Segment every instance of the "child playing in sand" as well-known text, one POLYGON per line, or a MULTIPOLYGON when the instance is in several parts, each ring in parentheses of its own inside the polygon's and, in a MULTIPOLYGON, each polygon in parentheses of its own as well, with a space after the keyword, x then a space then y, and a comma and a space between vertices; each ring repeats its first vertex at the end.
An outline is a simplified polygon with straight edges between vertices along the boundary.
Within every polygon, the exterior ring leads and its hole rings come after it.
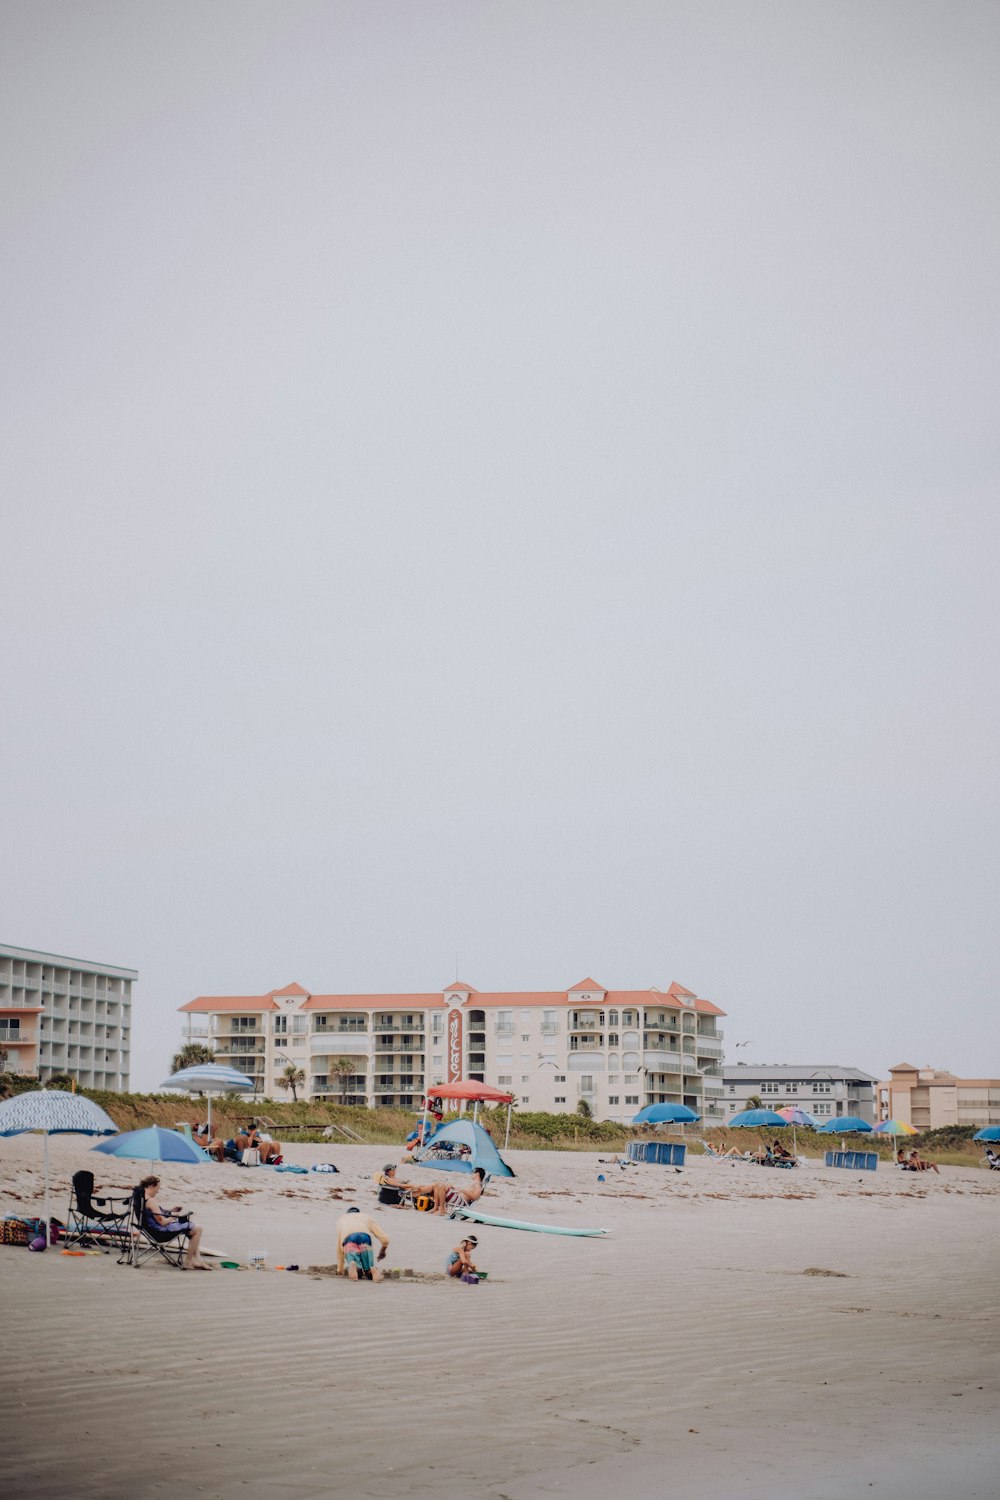
POLYGON ((446 1272, 449 1277, 458 1278, 467 1273, 475 1273, 476 1267, 471 1259, 471 1251, 479 1244, 476 1236, 470 1236, 461 1240, 459 1244, 450 1254, 446 1263, 446 1272))

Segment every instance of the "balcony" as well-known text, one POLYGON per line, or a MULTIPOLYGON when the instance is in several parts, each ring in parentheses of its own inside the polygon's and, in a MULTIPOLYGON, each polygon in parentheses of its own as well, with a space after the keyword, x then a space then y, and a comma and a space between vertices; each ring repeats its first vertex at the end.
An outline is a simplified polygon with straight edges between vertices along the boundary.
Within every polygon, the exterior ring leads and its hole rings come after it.
POLYGON ((342 1034, 334 1030, 323 1032, 314 1032, 309 1039, 309 1047, 312 1055, 346 1055, 353 1056, 360 1055, 367 1056, 369 1052, 369 1039, 366 1033, 356 1034, 346 1033, 342 1034))
POLYGON ((495 1035, 499 1037, 512 1037, 514 1034, 514 1028, 513 1023, 505 1023, 497 1022, 494 1027, 495 1035))
POLYGON ((550 1036, 559 1034, 559 1026, 557 1022, 542 1022, 540 1026, 540 1031, 543 1036, 549 1035, 550 1036))
POLYGON ((673 1074, 679 1075, 683 1070, 682 1061, 682 1055, 679 1051, 663 1048, 648 1048, 643 1051, 643 1066, 648 1073, 673 1074))
POLYGON ((413 1020, 412 1024, 376 1022, 372 1029, 377 1034, 409 1034, 418 1033, 423 1034, 424 1030, 423 1018, 413 1020))
POLYGON ((709 1041, 699 1036, 696 1043, 698 1056, 720 1059, 723 1057, 723 1047, 718 1043, 714 1041, 709 1041))
POLYGON ((357 1033, 367 1033, 367 1018, 349 1019, 342 1019, 328 1024, 325 1018, 319 1017, 314 1021, 314 1033, 322 1032, 328 1034, 357 1033))

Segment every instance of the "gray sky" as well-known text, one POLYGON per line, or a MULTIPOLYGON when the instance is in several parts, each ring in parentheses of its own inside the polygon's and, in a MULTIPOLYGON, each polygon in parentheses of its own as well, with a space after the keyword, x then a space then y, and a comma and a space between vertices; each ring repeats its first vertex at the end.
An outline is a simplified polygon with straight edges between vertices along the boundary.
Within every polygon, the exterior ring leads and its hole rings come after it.
POLYGON ((378 3, 52 4, 7 0, 0 20, 3 444, 0 936, 4 941, 139 967, 135 1081, 158 1083, 180 1032, 175 1007, 197 993, 263 991, 295 979, 316 991, 433 989, 460 975, 481 989, 564 988, 589 973, 612 988, 681 982, 722 1005, 749 1061, 842 1061, 878 1072, 902 1059, 997 1076, 997 569, 1000 10, 993 3, 378 3))

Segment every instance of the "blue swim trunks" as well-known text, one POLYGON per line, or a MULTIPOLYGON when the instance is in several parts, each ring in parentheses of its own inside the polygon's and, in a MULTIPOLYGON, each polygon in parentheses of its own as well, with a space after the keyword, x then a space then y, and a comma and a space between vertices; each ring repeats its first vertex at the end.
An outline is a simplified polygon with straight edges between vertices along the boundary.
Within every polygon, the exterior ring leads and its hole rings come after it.
POLYGON ((347 1267, 355 1266, 361 1273, 369 1273, 375 1264, 371 1236, 363 1232, 356 1232, 346 1237, 344 1241, 344 1250, 345 1262, 347 1267))

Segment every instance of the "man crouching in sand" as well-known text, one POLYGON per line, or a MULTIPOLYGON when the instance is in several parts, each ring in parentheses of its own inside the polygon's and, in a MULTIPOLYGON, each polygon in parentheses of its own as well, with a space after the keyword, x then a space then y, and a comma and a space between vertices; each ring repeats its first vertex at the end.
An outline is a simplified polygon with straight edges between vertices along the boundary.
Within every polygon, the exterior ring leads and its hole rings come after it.
POLYGON ((337 1221, 337 1275, 347 1274, 350 1280, 369 1279, 377 1282, 382 1280, 382 1273, 377 1265, 372 1244, 373 1237, 381 1243, 376 1260, 381 1261, 385 1257, 389 1242, 389 1238, 369 1215, 363 1213, 356 1207, 350 1207, 337 1221))

